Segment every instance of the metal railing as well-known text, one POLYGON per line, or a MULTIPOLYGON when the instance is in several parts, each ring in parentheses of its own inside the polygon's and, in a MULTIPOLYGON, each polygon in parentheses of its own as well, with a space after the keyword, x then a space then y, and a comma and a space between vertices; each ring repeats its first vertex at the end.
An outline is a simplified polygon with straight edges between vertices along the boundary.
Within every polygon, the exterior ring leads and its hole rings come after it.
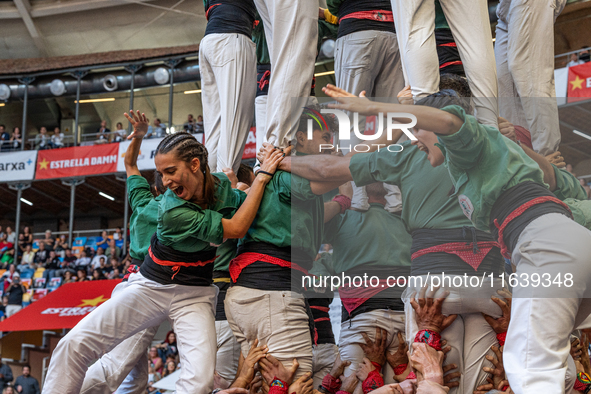
POLYGON ((567 66, 567 65, 570 61, 570 56, 573 54, 579 54, 581 51, 586 50, 590 52, 591 54, 591 47, 587 47, 585 48, 584 48, 568 52, 556 55, 555 56, 555 62, 556 68, 562 68, 567 66))
MULTIPOLYGON (((73 238, 85 236, 87 237, 92 236, 101 236, 102 232, 107 231, 108 235, 114 233, 118 228, 108 228, 106 229, 83 230, 73 231, 73 238)), ((45 236, 45 232, 33 232, 33 239, 43 239, 45 236)), ((64 235, 68 236, 70 231, 61 231, 53 232, 52 230, 52 236, 59 236, 64 235)))
MULTIPOLYGON (((123 130, 124 134, 122 137, 117 131, 114 131, 100 134, 108 138, 102 139, 98 138, 99 133, 85 133, 80 135, 80 141, 79 146, 85 146, 106 143, 114 143, 126 141, 128 135, 127 130, 123 130)), ((74 136, 70 134, 65 134, 61 140, 63 145, 56 146, 50 141, 46 143, 44 147, 40 148, 36 147, 36 140, 34 136, 26 140, 25 150, 44 149, 56 149, 75 146, 74 140, 74 136)), ((10 141, 0 141, 0 152, 21 151, 20 146, 17 148, 13 148, 10 141)), ((164 133, 160 133, 162 137, 180 131, 184 130, 184 124, 175 125, 171 128, 166 127, 164 133)), ((146 138, 160 138, 155 131, 146 138)), ((204 131, 201 130, 193 134, 201 133, 204 131)))

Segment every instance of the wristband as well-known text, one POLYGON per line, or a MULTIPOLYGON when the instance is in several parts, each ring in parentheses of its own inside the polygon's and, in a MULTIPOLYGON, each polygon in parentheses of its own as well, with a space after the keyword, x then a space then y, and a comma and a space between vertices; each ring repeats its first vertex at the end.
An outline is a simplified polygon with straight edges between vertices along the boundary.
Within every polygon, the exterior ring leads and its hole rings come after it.
POLYGON ((340 379, 338 378, 333 377, 331 374, 327 374, 323 379, 321 385, 328 393, 335 394, 340 388, 342 383, 340 379))
POLYGON ((393 368, 394 372, 395 375, 399 375, 403 374, 406 370, 408 366, 408 364, 401 364, 393 368))
POLYGON ((575 382, 574 386, 574 390, 579 391, 586 392, 591 386, 591 378, 586 373, 582 372, 578 372, 577 375, 577 379, 575 382))
POLYGON ((415 375, 414 371, 411 371, 405 380, 414 379, 416 379, 416 373, 415 375))
POLYGON ((510 387, 509 385, 505 385, 501 390, 503 392, 507 391, 510 387))
POLYGON ((506 339, 507 332, 503 332, 505 333, 500 333, 496 334, 497 339, 499 343, 499 346, 504 346, 506 339))
POLYGON ((274 377, 274 379, 269 386, 269 394, 287 394, 288 388, 288 387, 287 383, 281 380, 276 377, 274 377))
POLYGON ((429 330, 422 330, 417 333, 414 342, 420 342, 425 343, 434 348, 435 350, 440 351, 442 350, 441 345, 441 335, 435 331, 429 330))
POLYGON ((363 381, 362 388, 364 394, 368 394, 368 393, 381 387, 384 385, 384 381, 378 370, 373 370, 368 374, 367 378, 363 381))
POLYGON ((351 198, 348 197, 343 195, 338 195, 334 197, 332 201, 336 202, 340 205, 341 209, 340 213, 344 215, 345 211, 351 207, 351 198))
POLYGON ((260 174, 264 174, 270 176, 272 178, 274 174, 261 170, 260 169, 257 173, 257 175, 260 174))

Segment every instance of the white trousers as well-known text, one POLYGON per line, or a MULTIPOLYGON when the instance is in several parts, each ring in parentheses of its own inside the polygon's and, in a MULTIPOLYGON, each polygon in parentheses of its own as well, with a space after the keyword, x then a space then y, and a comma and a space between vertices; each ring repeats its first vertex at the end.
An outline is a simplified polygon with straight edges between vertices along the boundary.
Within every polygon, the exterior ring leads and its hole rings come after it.
POLYGON ((498 76, 500 114, 514 124, 525 127, 530 130, 534 150, 543 155, 547 155, 557 150, 561 140, 557 104, 555 97, 554 74, 554 22, 566 4, 566 0, 501 0, 497 9, 498 23, 496 29, 495 51, 498 76))
MULTIPOLYGON (((121 343, 111 351, 102 356, 99 360, 90 366, 86 373, 80 394, 109 394, 115 392, 119 394, 144 394, 148 381, 148 349, 157 331, 157 326, 139 332, 121 343)), ((127 287, 128 282, 122 282, 113 289, 112 297, 127 287)))
POLYGON ((552 213, 541 216, 530 223, 522 232, 512 254, 512 261, 520 278, 530 278, 529 286, 523 279, 513 289, 513 297, 510 323, 504 351, 504 364, 511 387, 515 394, 549 393, 558 394, 565 393, 565 382, 567 367, 567 358, 570 352, 570 333, 588 317, 591 311, 591 286, 591 265, 589 261, 591 254, 591 232, 565 216, 557 213, 552 213), (559 275, 562 279, 562 284, 553 284, 549 287, 532 285, 531 279, 534 274, 541 276, 548 274, 552 281, 559 275), (572 283, 563 281, 567 274, 572 275, 572 283))
POLYGON ((237 373, 240 354, 241 349, 233 333, 227 320, 222 321, 216 321, 215 324, 217 339, 216 370, 220 376, 230 383, 235 379, 237 373))
POLYGON ((174 327, 182 366, 180 377, 176 384, 176 392, 181 394, 190 393, 206 394, 212 391, 215 366, 216 338, 214 316, 218 288, 214 286, 203 287, 175 285, 162 285, 143 277, 139 272, 130 276, 128 286, 96 309, 77 324, 58 344, 53 353, 43 390, 44 394, 79 394, 90 362, 113 350, 120 342, 143 330, 160 325, 165 319, 169 319, 174 327))
POLYGON ((202 100, 204 120, 205 144, 209 154, 209 164, 211 172, 220 172, 224 168, 231 168, 237 173, 242 157, 248 133, 254 118, 254 103, 256 92, 256 62, 255 45, 250 38, 242 34, 219 33, 206 35, 200 43, 199 58, 202 92, 202 100))
MULTIPOLYGON (((397 334, 400 330, 404 336, 405 328, 405 314, 402 312, 380 309, 362 313, 348 320, 341 323, 341 331, 339 341, 340 359, 351 362, 350 366, 346 367, 344 375, 348 376, 357 371, 365 355, 358 343, 365 343, 362 333, 366 333, 371 340, 375 340, 375 334, 376 328, 381 328, 387 330, 387 346, 386 350, 394 354, 397 351, 399 343, 397 334)), ((382 371, 385 383, 396 383, 392 367, 387 362, 382 371)))
MULTIPOLYGON (((318 5, 315 1, 301 0, 255 0, 255 4, 263 22, 271 61, 271 79, 268 92, 266 135, 268 142, 285 148, 294 137, 301 113, 310 93, 310 86, 314 73, 318 31, 318 5)), ((250 80, 253 86, 256 79, 250 80)))
MULTIPOLYGON (((492 367, 492 363, 486 360, 485 355, 494 355, 490 346, 497 344, 496 334, 480 313, 484 313, 496 317, 500 317, 502 312, 498 305, 491 300, 492 295, 498 297, 497 290, 502 289, 502 281, 498 279, 491 283, 489 278, 482 286, 463 287, 460 280, 464 276, 456 276, 446 275, 446 277, 457 278, 456 286, 446 279, 435 297, 445 291, 450 292, 443 304, 442 311, 444 315, 458 314, 456 320, 442 332, 442 338, 446 340, 451 349, 446 358, 446 364, 457 364, 461 373, 460 386, 450 389, 451 394, 472 394, 476 387, 482 384, 486 384, 486 379, 489 375, 482 370, 483 365, 492 367)), ((410 295, 415 292, 417 298, 421 288, 421 282, 411 283, 402 296, 405 302, 407 342, 412 343, 418 331, 416 323, 414 310, 410 304, 410 295)), ((428 276, 424 275, 420 277, 426 282, 428 276)), ((437 276, 441 278, 441 275, 430 275, 430 277, 437 276)), ((482 277, 476 277, 479 281, 482 277)))
POLYGON ((264 95, 256 97, 255 102, 255 112, 256 134, 256 150, 258 153, 266 139, 266 122, 267 116, 266 116, 268 97, 267 95, 264 95))
MULTIPOLYGON (((335 77, 337 86, 357 96, 365 90, 367 97, 375 98, 381 101, 396 102, 397 95, 404 87, 404 78, 396 34, 391 32, 369 30, 352 33, 337 39, 335 47, 335 77)), ((401 195, 397 186, 385 185, 388 193, 386 197, 387 203, 385 209, 391 212, 396 212, 402 209, 401 195)), ((364 187, 357 187, 353 182, 354 195, 352 202, 352 206, 357 209, 365 210, 369 209, 368 198, 364 187)), ((365 130, 365 117, 359 116, 359 131, 365 130)), ((351 132, 351 145, 358 144, 362 142, 351 132)))
POLYGON ((324 377, 330 372, 339 353, 338 347, 334 344, 326 343, 313 346, 313 379, 314 383, 313 385, 314 389, 318 389, 321 384, 324 377))
POLYGON ((7 305, 6 308, 6 316, 7 318, 22 310, 22 305, 7 305))
MULTIPOLYGON (((497 127, 498 108, 497 101, 497 80, 496 69, 487 0, 440 0, 441 5, 454 37, 474 99, 476 110, 476 116, 481 123, 497 127)), ((398 41, 405 73, 416 100, 439 91, 439 63, 434 32, 435 26, 435 9, 434 0, 391 0, 398 41)))
POLYGON ((296 373, 297 378, 307 372, 312 372, 312 345, 307 314, 303 295, 289 291, 267 291, 237 286, 233 286, 227 292, 225 300, 225 309, 228 322, 240 346, 245 358, 255 339, 259 339, 259 346, 266 344, 269 348, 269 352, 287 367, 291 367, 294 357, 298 361, 299 367, 296 373))

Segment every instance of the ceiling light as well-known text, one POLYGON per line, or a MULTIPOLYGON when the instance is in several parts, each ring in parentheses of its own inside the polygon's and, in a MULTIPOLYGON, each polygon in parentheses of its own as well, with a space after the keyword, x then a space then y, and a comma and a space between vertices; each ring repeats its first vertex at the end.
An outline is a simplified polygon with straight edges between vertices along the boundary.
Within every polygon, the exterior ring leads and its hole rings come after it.
POLYGON ((11 91, 9 86, 5 84, 0 84, 0 100, 6 100, 10 97, 11 93, 11 91))
POLYGON ((112 201, 115 201, 115 198, 109 195, 102 192, 99 192, 99 195, 112 201))
MULTIPOLYGON (((88 99, 80 100, 79 103, 89 103, 106 102, 111 102, 117 100, 114 98, 102 98, 100 99, 88 99)), ((77 102, 76 100, 75 102, 77 102)))
POLYGON ((63 95, 66 91, 65 83, 61 80, 59 79, 55 79, 51 82, 50 87, 50 92, 55 96, 59 96, 63 95))
POLYGON ((314 77, 319 77, 324 76, 336 74, 335 73, 334 69, 333 71, 328 71, 314 74, 314 77))
POLYGON ((162 67, 160 67, 154 71, 154 79, 157 84, 162 85, 168 82, 169 80, 169 71, 162 67))
POLYGON ((30 206, 33 206, 33 203, 23 198, 20 199, 20 200, 30 206))
POLYGON ((573 130, 573 134, 574 133, 589 140, 591 140, 591 135, 589 135, 585 133, 581 132, 577 130, 573 130))
POLYGON ((196 90, 193 90, 185 91, 184 94, 194 94, 201 93, 202 90, 200 89, 196 90))

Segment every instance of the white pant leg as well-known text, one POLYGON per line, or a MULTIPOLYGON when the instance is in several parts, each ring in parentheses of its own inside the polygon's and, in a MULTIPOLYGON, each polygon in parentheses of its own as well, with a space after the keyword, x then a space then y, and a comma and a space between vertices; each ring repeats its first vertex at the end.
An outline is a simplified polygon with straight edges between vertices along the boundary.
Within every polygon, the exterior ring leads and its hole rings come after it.
POLYGON ((543 155, 548 155, 557 149, 561 139, 558 117, 557 103, 555 99, 554 74, 554 21, 564 6, 566 0, 503 0, 500 5, 506 12, 506 20, 508 29, 507 59, 510 72, 521 102, 528 125, 523 126, 528 128, 532 135, 532 143, 535 151, 543 155))
POLYGON ((217 158, 216 171, 220 172, 224 168, 231 168, 237 173, 240 165, 245 144, 254 116, 254 103, 256 92, 256 64, 255 45, 250 38, 242 34, 231 33, 222 33, 220 34, 209 34, 202 41, 202 47, 205 43, 203 55, 207 60, 209 67, 213 72, 220 106, 219 111, 221 117, 220 124, 219 139, 217 143, 217 158))
POLYGON ((22 305, 7 305, 6 308, 6 316, 7 318, 13 315, 18 312, 22 309, 22 305))
POLYGON ((408 83, 411 87, 415 100, 439 91, 439 64, 434 33, 435 25, 435 6, 433 0, 391 0, 392 7, 400 54, 408 83))
POLYGON ((515 125, 519 125, 525 128, 528 124, 522 106, 509 68, 507 56, 508 36, 507 25, 503 15, 502 8, 497 8, 498 22, 496 28, 495 52, 496 66, 497 67, 499 115, 508 120, 515 125))
MULTIPOLYGON (((462 316, 464 323, 462 385, 463 393, 470 394, 479 386, 487 383, 486 378, 490 375, 481 369, 485 366, 494 368, 493 364, 484 357, 487 355, 494 356, 491 346, 498 345, 496 334, 492 328, 480 313, 463 314, 462 316)), ((447 330, 443 332, 445 336, 447 330)))
POLYGON ((153 327, 142 331, 125 340, 112 350, 101 357, 98 361, 91 365, 86 373, 80 394, 105 394, 112 393, 116 391, 120 394, 143 393, 147 387, 148 376, 147 351, 157 331, 158 327, 153 327), (127 379, 130 377, 134 379, 127 379))
POLYGON ((256 97, 255 102, 255 112, 256 134, 256 148, 257 154, 265 141, 266 143, 266 116, 268 96, 267 95, 264 95, 256 97))
POLYGON ((170 310, 170 319, 176 335, 181 366, 179 379, 176 384, 176 393, 181 394, 190 393, 205 394, 210 393, 213 389, 217 345, 216 341, 215 320, 215 308, 218 291, 217 286, 177 286, 185 288, 183 292, 176 292, 170 310))
POLYGON ((114 394, 140 393, 144 393, 146 389, 149 377, 149 358, 146 350, 141 356, 137 363, 126 377, 114 394))
MULTIPOLYGON (((387 330, 387 350, 393 353, 397 351, 398 347, 398 339, 397 334, 400 330, 404 336, 405 328, 405 316, 403 311, 398 312, 389 310, 380 309, 362 313, 348 320, 341 323, 341 332, 339 340, 339 347, 341 359, 347 361, 351 361, 351 365, 345 369, 345 375, 348 376, 358 370, 359 364, 363 362, 364 352, 358 344, 365 342, 361 333, 365 332, 373 341, 375 338, 375 331, 378 327, 387 330)), ((393 369, 387 364, 383 367, 384 381, 387 383, 395 383, 393 369)))
MULTIPOLYGON (((121 394, 144 393, 147 385, 148 375, 147 350, 151 343, 158 327, 154 327, 142 331, 125 340, 110 352, 103 356, 87 370, 80 394, 109 394, 115 392, 121 394)), ((128 281, 119 283, 112 291, 112 297, 127 287, 128 281)))
POLYGON ((313 380, 314 382, 313 386, 315 390, 321 385, 323 379, 331 370, 338 354, 338 347, 334 344, 326 343, 313 346, 313 380))
POLYGON ((225 300, 225 311, 228 322, 241 346, 243 355, 246 356, 249 349, 255 339, 259 339, 259 346, 266 344, 269 348, 269 352, 288 368, 292 365, 293 359, 297 359, 299 367, 296 373, 296 379, 305 373, 312 371, 312 342, 309 327, 309 317, 306 311, 304 298, 301 294, 288 291, 267 291, 237 286, 233 286, 227 292, 225 300))
POLYGON ((136 333, 151 327, 158 326, 168 316, 168 307, 173 297, 176 285, 170 285, 164 286, 144 278, 140 273, 131 275, 128 286, 96 309, 79 322, 65 337, 61 339, 53 353, 42 393, 79 394, 81 389, 87 368, 91 361, 99 358, 104 354, 114 349, 116 345, 136 333), (68 373, 68 379, 63 379, 63 373, 68 373))
POLYGON ((476 111, 476 116, 481 123, 497 128, 498 109, 497 98, 498 92, 496 68, 488 8, 488 2, 484 0, 442 0, 441 5, 454 37, 472 93, 476 111))
MULTIPOLYGON (((199 67, 202 91, 201 94, 203 113, 204 137, 204 144, 208 152, 208 163, 211 172, 216 172, 217 168, 217 163, 218 147, 221 136, 221 107, 219 91, 213 67, 207 54, 211 51, 215 54, 215 49, 216 41, 211 34, 202 39, 200 43, 199 58, 199 67)), ((215 56, 210 60, 216 61, 215 56)))
POLYGON ((215 321, 217 339, 216 370, 220 376, 229 382, 232 382, 236 377, 241 349, 233 333, 227 320, 215 321))
POLYGON ((516 266, 516 274, 532 277, 533 273, 542 276, 547 273, 553 281, 559 273, 563 281, 566 274, 572 274, 572 286, 560 286, 556 284, 546 287, 525 286, 526 282, 521 282, 513 288, 513 297, 510 323, 504 351, 504 364, 512 390, 517 394, 550 393, 564 393, 567 367, 567 358, 570 352, 570 333, 589 315, 591 272, 589 261, 591 253, 591 232, 563 215, 554 213, 541 216, 530 223, 522 232, 512 254, 512 261, 516 266))
POLYGON ((263 21, 272 67, 271 72, 272 76, 268 91, 267 122, 266 137, 270 143, 283 147, 287 146, 294 137, 301 113, 310 93, 310 86, 314 72, 316 53, 318 29, 317 23, 318 13, 318 4, 312 1, 300 0, 256 0, 255 3, 263 21))

